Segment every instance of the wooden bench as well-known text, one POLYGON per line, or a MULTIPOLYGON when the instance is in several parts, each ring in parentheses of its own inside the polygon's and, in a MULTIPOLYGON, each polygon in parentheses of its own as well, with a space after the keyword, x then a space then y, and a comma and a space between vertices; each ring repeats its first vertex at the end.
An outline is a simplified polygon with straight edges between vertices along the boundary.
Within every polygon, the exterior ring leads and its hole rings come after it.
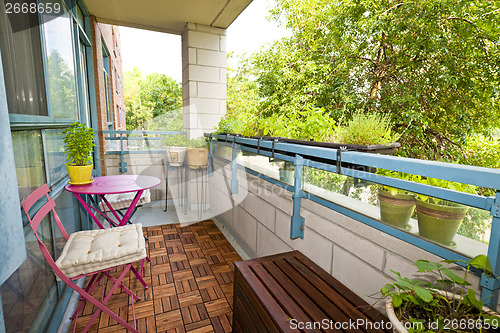
POLYGON ((233 332, 369 332, 392 332, 390 324, 387 318, 297 250, 276 255, 243 261, 235 262, 234 302, 233 309, 233 332))

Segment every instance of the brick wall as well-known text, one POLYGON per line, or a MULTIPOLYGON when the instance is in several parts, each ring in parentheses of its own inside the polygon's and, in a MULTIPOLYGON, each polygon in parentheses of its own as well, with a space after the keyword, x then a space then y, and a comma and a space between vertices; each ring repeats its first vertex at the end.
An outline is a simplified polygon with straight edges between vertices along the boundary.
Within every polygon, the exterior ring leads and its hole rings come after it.
POLYGON ((122 129, 125 130, 125 114, 123 86, 123 76, 119 32, 118 27, 99 23, 95 19, 95 17, 91 17, 91 32, 93 43, 93 49, 92 53, 94 66, 94 83, 96 91, 96 99, 98 124, 101 165, 102 174, 106 175, 105 159, 106 143, 100 131, 108 129, 107 121, 112 121, 116 130, 122 129), (112 92, 110 101, 113 108, 114 119, 110 120, 107 119, 106 100, 106 95, 104 77, 103 50, 103 40, 109 53, 109 65, 110 71, 109 76, 110 80, 109 84, 112 92))

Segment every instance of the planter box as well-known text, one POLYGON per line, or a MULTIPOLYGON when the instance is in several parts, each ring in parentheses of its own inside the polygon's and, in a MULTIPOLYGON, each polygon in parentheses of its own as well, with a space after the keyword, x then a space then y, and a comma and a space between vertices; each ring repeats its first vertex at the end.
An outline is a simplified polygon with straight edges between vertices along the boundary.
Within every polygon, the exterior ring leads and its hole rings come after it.
MULTIPOLYGON (((393 155, 396 149, 401 146, 400 143, 392 143, 376 145, 361 145, 338 143, 321 142, 302 140, 291 139, 280 137, 261 136, 261 137, 254 136, 248 138, 272 141, 283 143, 288 143, 308 146, 313 147, 318 147, 336 149, 344 149, 352 151, 371 153, 387 155, 393 155)), ((376 169, 367 166, 343 162, 341 167, 354 169, 362 171, 375 172, 376 169)), ((305 155, 304 157, 306 157, 311 160, 328 164, 332 164, 332 161, 318 157, 305 155)), ((270 152, 272 151, 272 149, 260 147, 260 150, 270 152)), ((294 156, 295 154, 284 152, 280 152, 278 153, 290 156, 294 156)), ((241 135, 235 134, 226 134, 237 137, 242 137, 241 135)), ((223 141, 228 141, 223 139, 217 139, 223 141)))

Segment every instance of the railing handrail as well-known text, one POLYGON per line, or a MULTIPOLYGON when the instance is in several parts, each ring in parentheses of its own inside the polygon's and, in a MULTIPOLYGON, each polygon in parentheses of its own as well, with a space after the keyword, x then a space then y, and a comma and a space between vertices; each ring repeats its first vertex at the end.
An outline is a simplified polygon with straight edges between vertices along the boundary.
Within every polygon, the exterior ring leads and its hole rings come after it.
POLYGON ((105 134, 123 134, 121 135, 128 134, 150 134, 167 135, 186 134, 186 132, 184 131, 149 131, 143 130, 145 131, 139 130, 140 131, 134 130, 136 131, 120 130, 103 130, 102 133, 105 134))

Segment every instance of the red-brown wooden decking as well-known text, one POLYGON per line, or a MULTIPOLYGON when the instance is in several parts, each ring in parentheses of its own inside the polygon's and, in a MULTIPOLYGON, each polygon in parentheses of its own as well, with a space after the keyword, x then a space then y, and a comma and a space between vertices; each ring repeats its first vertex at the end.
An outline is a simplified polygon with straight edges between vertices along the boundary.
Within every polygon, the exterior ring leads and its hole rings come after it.
MULTIPOLYGON (((144 278, 150 287, 145 291, 136 279, 125 280, 124 284, 142 298, 134 304, 139 332, 230 332, 232 319, 234 262, 242 260, 238 254, 213 222, 209 220, 182 227, 178 224, 173 224, 143 228, 148 238, 146 245, 151 262, 145 265, 144 278)), ((133 324, 132 308, 128 295, 118 289, 108 303, 108 307, 133 324)), ((101 314, 92 326, 91 332, 127 332, 124 328, 105 314, 101 314)), ((87 303, 77 323, 77 331, 81 331, 94 312, 93 304, 87 303)), ((94 293, 94 297, 99 298, 101 291, 101 286, 94 293)))

